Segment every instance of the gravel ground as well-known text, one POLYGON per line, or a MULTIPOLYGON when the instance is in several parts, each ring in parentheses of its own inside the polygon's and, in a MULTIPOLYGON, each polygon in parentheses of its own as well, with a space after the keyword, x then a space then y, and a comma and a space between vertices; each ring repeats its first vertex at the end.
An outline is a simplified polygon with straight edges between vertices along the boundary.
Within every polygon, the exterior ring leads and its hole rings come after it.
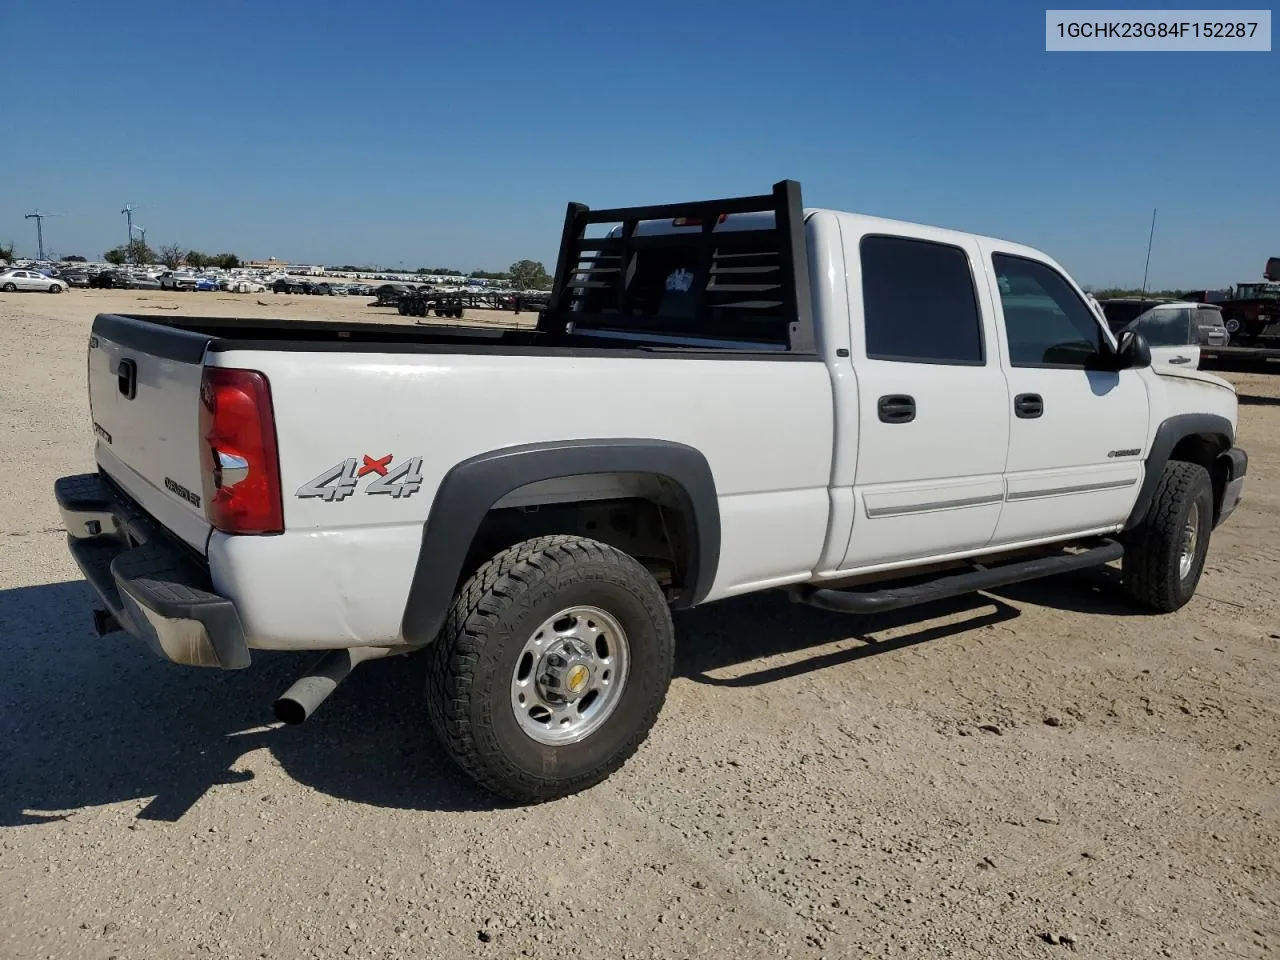
POLYGON ((968 957, 1271 957, 1280 950, 1280 381, 1258 372, 1228 374, 1241 390, 1241 443, 1252 455, 1245 503, 1214 538, 1198 598, 1172 617, 1140 616, 1119 600, 1109 571, 1002 590, 891 618, 848 620, 764 595, 710 606, 679 616, 677 675, 661 720, 637 757, 604 785, 575 797, 531 809, 501 808, 457 775, 431 740, 421 705, 421 663, 414 658, 364 665, 306 726, 283 729, 271 722, 270 702, 302 665, 290 656, 259 656, 252 670, 223 674, 169 666, 121 635, 97 639, 89 628, 90 595, 67 554, 50 488, 55 477, 92 468, 84 376, 85 340, 95 311, 182 308, 190 312, 369 316, 360 302, 250 295, 210 308, 214 296, 72 291, 64 295, 0 295, 0 460, 9 483, 0 502, 0 641, 7 659, 0 683, 0 957, 102 960, 153 957, 968 957))

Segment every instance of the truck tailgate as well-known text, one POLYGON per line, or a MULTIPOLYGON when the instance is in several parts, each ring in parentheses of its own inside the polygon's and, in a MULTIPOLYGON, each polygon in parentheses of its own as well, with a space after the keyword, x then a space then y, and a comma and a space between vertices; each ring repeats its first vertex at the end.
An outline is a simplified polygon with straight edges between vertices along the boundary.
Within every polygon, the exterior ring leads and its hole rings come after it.
POLYGON ((200 396, 204 350, 210 337, 131 317, 100 315, 95 320, 88 351, 89 394, 99 468, 167 529, 203 554, 210 529, 204 510, 200 452, 200 396))

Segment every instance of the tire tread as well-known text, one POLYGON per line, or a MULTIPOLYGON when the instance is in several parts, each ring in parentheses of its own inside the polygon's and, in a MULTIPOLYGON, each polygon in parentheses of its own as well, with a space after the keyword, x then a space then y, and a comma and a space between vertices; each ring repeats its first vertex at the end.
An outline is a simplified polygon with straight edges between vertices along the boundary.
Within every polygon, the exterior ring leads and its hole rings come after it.
POLYGON ((490 748, 473 731, 468 708, 474 673, 489 636, 503 615, 522 602, 541 581, 555 580, 563 569, 585 563, 608 565, 628 581, 641 576, 652 586, 652 615, 666 619, 669 634, 670 615, 660 591, 647 570, 630 556, 603 543, 569 535, 550 535, 527 540, 503 551, 482 565, 458 592, 432 649, 427 671, 428 709, 432 724, 446 751, 467 775, 494 794, 519 802, 541 802, 577 792, 602 780, 621 767, 646 739, 666 696, 667 683, 653 684, 644 708, 643 720, 607 762, 573 778, 541 778, 515 767, 501 752, 490 748))

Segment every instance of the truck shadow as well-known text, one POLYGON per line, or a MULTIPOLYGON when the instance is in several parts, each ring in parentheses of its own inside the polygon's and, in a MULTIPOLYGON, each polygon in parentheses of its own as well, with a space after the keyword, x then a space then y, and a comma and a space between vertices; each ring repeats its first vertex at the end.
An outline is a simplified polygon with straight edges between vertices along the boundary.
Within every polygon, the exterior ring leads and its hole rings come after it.
MULTIPOLYGON (((257 771, 274 760, 291 779, 331 796, 373 806, 442 811, 481 811, 503 805, 460 774, 434 741, 423 706, 426 657, 395 658, 363 664, 304 726, 280 727, 271 715, 271 703, 310 663, 305 656, 258 653, 249 670, 227 672, 179 667, 163 662, 123 633, 98 639, 89 627, 92 592, 82 581, 0 590, 0 646, 6 663, 0 718, 0 827, 47 823, 93 806, 142 801, 140 819, 177 822, 209 792, 227 788, 245 791, 265 804, 280 785, 253 785, 257 771)), ((964 633, 1020 616, 1006 600, 981 594, 874 618, 850 618, 791 603, 777 592, 731 600, 679 614, 676 676, 719 686, 753 686, 964 633), (885 639, 875 635, 927 619, 959 614, 977 614, 885 639), (739 668, 781 653, 787 662, 743 674, 739 668), (711 674, 730 665, 738 675, 724 679, 711 674)), ((1090 592, 1041 582, 1006 594, 1010 600, 1056 605, 1061 598, 1075 597, 1073 608, 1114 614, 1108 600, 1079 601, 1090 592)))

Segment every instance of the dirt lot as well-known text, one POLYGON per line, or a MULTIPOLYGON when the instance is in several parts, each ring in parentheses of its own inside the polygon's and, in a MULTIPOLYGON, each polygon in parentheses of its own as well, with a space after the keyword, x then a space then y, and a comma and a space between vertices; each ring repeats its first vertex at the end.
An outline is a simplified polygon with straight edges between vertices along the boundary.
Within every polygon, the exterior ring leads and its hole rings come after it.
POLYGON ((89 325, 97 310, 156 310, 290 316, 369 316, 363 302, 326 298, 107 292, 0 296, 0 457, 6 481, 0 516, 0 958, 335 957, 1058 957, 1272 957, 1280 951, 1280 377, 1228 373, 1241 390, 1241 443, 1252 455, 1245 503, 1214 538, 1198 599, 1172 617, 1134 615, 1106 573, 1019 587, 892 619, 847 620, 765 596, 713 605, 679 617, 678 675, 654 734, 625 770, 589 793, 534 809, 499 808, 455 773, 431 740, 420 703, 421 665, 413 659, 365 665, 307 726, 280 730, 271 720, 270 703, 301 665, 289 656, 259 656, 252 670, 223 674, 170 667, 120 635, 97 640, 89 629, 90 594, 67 555, 50 489, 55 477, 92 468, 83 361, 89 325))

